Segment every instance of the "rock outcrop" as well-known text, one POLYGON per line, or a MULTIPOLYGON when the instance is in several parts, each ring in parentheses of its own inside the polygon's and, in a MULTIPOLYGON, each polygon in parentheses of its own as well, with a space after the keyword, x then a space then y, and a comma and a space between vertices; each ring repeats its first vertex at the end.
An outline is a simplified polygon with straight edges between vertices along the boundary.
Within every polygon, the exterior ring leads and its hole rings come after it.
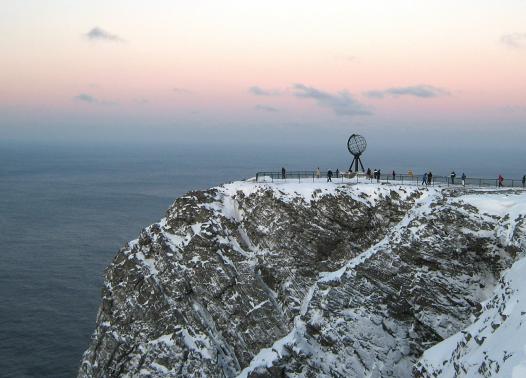
MULTIPOLYGON (((350 185, 324 184, 262 184, 238 182, 203 191, 190 193, 176 200, 161 221, 144 229, 139 238, 120 250, 107 270, 102 301, 92 342, 84 355, 79 373, 81 377, 118 376, 159 376, 259 377, 300 376, 383 377, 436 376, 440 374, 433 363, 419 360, 427 349, 465 329, 488 308, 480 303, 490 298, 501 276, 524 251, 522 226, 501 214, 484 213, 471 198, 495 197, 499 192, 368 184, 350 185)), ((523 197, 510 191, 509 196, 523 197)))

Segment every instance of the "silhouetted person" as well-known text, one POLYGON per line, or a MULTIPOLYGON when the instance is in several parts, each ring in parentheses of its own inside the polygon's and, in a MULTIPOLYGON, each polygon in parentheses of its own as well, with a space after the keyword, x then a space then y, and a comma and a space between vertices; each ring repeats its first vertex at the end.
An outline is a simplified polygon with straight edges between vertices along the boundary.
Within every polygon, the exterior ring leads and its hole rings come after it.
POLYGON ((377 177, 377 182, 380 182, 381 171, 379 168, 376 173, 377 177))
POLYGON ((465 173, 462 173, 461 179, 462 181, 462 185, 465 186, 465 183, 466 177, 465 173))
POLYGON ((286 177, 286 170, 283 166, 281 170, 282 178, 283 179, 287 178, 286 177))
POLYGON ((504 179, 502 175, 499 174, 498 179, 498 187, 503 187, 503 183, 504 179))
POLYGON ((456 174, 453 170, 450 175, 451 179, 451 184, 454 184, 454 180, 456 176, 456 174))
POLYGON ((422 179, 421 185, 428 185, 428 174, 427 172, 423 174, 422 179))
POLYGON ((522 186, 524 189, 526 182, 526 175, 523 175, 522 180, 522 186))
POLYGON ((373 174, 373 178, 376 179, 377 179, 377 171, 378 173, 377 169, 374 169, 373 174))
POLYGON ((335 172, 336 178, 339 178, 339 174, 340 174, 338 167, 335 172))
POLYGON ((369 179, 371 179, 371 170, 372 169, 368 168, 366 173, 366 177, 369 179))
POLYGON ((432 184, 432 178, 433 176, 431 171, 430 171, 427 176, 427 180, 429 186, 430 185, 432 184))
POLYGON ((393 182, 396 178, 396 174, 394 169, 392 172, 392 174, 393 182))
POLYGON ((327 182, 332 182, 332 180, 333 172, 330 170, 328 170, 327 175, 327 182))

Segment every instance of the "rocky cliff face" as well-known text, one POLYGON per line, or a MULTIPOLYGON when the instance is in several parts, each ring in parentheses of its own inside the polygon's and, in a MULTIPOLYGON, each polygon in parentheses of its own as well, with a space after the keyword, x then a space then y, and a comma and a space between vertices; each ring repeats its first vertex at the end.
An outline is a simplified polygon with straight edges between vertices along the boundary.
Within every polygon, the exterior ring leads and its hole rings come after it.
MULTIPOLYGON (((490 298, 502 273, 524 251, 522 223, 501 213, 484 212, 473 198, 493 198, 500 193, 369 184, 352 185, 312 184, 262 184, 239 182, 200 192, 193 192, 175 201, 162 221, 143 230, 139 238, 120 250, 107 270, 102 301, 92 342, 83 359, 78 376, 224 376, 228 377, 317 376, 435 376, 441 374, 434 360, 419 360, 427 349, 466 328, 487 309, 480 303, 490 298)), ((451 367, 459 361, 447 360, 451 367)), ((510 191, 509 196, 523 197, 510 191)))

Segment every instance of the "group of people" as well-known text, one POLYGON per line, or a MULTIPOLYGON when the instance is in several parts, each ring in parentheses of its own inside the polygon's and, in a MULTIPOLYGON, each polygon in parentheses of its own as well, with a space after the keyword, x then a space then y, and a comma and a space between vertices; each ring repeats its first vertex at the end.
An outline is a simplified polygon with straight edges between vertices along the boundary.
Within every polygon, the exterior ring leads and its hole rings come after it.
POLYGON ((433 176, 433 175, 431 171, 424 173, 422 177, 422 181, 421 184, 424 185, 431 185, 433 181, 432 182, 433 176))
MULTIPOLYGON (((376 179, 378 183, 379 181, 380 183, 381 169, 375 169, 372 171, 369 167, 366 172, 366 177, 370 180, 376 179)), ((421 185, 431 185, 433 182, 433 175, 431 171, 430 171, 423 174, 422 177, 421 185)), ((327 182, 332 182, 332 177, 340 178, 340 172, 337 168, 334 174, 332 170, 327 170, 327 182)), ((497 180, 498 187, 504 187, 504 178, 500 173, 497 180)), ((450 176, 449 174, 451 184, 454 185, 456 177, 457 176, 455 171, 451 171, 450 176)), ((462 173, 461 178, 461 182, 462 186, 465 186, 467 177, 465 173, 462 173)), ((314 173, 316 178, 321 178, 321 172, 319 167, 317 167, 314 173)), ((281 173, 282 179, 286 179, 286 170, 283 166, 281 173)), ((523 175, 522 180, 522 188, 526 187, 526 175, 523 175)), ((396 178, 396 173, 394 169, 392 172, 392 176, 393 182, 396 178)), ((413 176, 413 170, 408 170, 408 176, 413 176)))
MULTIPOLYGON (((334 172, 333 174, 332 170, 328 170, 327 173, 327 182, 332 182, 332 177, 334 176, 334 172)), ((314 175, 316 178, 320 178, 321 176, 321 172, 319 167, 318 166, 314 172, 314 175)), ((286 169, 283 167, 282 166, 281 173, 281 178, 284 179, 286 178, 286 169)), ((340 173, 339 169, 336 169, 335 174, 335 176, 336 178, 340 177, 340 173)))
POLYGON ((371 171, 371 170, 369 167, 366 172, 366 177, 371 180, 374 179, 376 179, 378 183, 380 181, 381 171, 380 169, 374 169, 374 171, 371 171))
MULTIPOLYGON (((332 182, 333 173, 332 170, 329 169, 327 173, 327 182, 332 182)), ((338 178, 339 178, 340 174, 340 172, 338 168, 337 168, 335 172, 335 177, 338 178)), ((316 172, 319 178, 319 169, 318 167, 316 172)))

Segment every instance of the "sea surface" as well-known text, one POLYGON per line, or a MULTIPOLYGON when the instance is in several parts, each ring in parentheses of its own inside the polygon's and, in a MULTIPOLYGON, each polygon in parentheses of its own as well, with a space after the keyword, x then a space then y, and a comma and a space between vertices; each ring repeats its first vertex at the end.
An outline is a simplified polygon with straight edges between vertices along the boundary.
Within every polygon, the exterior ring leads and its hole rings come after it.
MULTIPOLYGON (((350 164, 350 158, 345 148, 306 146, 271 146, 263 144, 250 146, 222 145, 124 145, 13 144, 3 143, 0 149, 0 377, 71 377, 76 375, 82 354, 87 347, 95 325, 104 270, 121 246, 138 236, 142 228, 160 219, 175 198, 193 189, 204 189, 221 183, 255 176, 257 170, 280 170, 283 165, 289 170, 344 169, 350 164)), ((500 168, 496 162, 494 166, 465 151, 452 152, 446 156, 437 152, 433 155, 424 150, 376 150, 364 157, 367 166, 384 168, 384 172, 431 169, 437 174, 449 172, 453 165, 477 175, 493 177, 500 168)), ((522 177, 521 166, 524 162, 516 159, 511 151, 503 164, 505 174, 522 177)))

